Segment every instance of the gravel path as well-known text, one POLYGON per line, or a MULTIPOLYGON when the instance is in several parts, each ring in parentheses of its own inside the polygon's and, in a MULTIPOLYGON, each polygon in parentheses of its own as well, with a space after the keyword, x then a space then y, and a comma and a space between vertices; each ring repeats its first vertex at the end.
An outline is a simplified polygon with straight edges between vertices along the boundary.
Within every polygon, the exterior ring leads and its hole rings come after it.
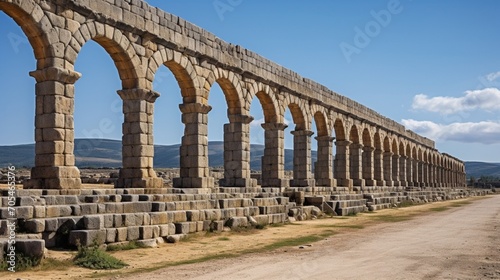
POLYGON ((131 279, 218 279, 394 279, 500 279, 500 195, 476 201, 471 204, 423 216, 407 221, 381 224, 354 231, 348 234, 338 234, 304 249, 294 248, 281 249, 273 252, 247 255, 236 258, 218 260, 188 265, 177 266, 139 275, 133 275, 131 279))

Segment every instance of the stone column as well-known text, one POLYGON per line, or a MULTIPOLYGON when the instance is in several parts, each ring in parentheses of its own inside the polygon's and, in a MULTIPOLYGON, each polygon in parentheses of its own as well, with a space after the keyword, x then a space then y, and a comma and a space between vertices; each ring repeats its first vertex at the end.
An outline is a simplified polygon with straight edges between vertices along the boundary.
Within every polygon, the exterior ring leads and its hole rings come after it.
POLYGON ((321 186, 332 187, 336 187, 336 181, 333 177, 333 159, 332 150, 333 142, 335 138, 330 136, 319 136, 315 138, 318 146, 317 157, 317 161, 315 164, 315 173, 316 185, 321 186))
POLYGON ((413 186, 417 187, 421 186, 419 184, 419 178, 418 173, 419 175, 418 161, 417 159, 413 159, 412 165, 412 172, 413 186))
POLYGON ((411 157, 407 157, 406 160, 406 176, 407 186, 412 187, 410 186, 414 186, 413 175, 413 160, 411 157))
POLYGON ((24 186, 24 188, 43 189, 73 189, 81 187, 80 173, 75 165, 74 146, 74 122, 73 118, 74 110, 74 84, 82 75, 77 72, 57 67, 49 67, 44 69, 30 72, 30 75, 35 78, 37 83, 35 88, 36 98, 35 137, 35 165, 31 171, 31 178, 24 186))
POLYGON ((257 183, 256 179, 250 179, 250 148, 249 133, 250 127, 249 125, 254 118, 250 116, 238 115, 230 115, 229 117, 230 123, 224 125, 224 178, 220 180, 219 185, 225 187, 256 187, 257 183))
POLYGON ((208 152, 208 131, 207 127, 208 121, 208 113, 211 109, 211 106, 197 103, 187 103, 179 105, 182 115, 182 121, 185 125, 184 135, 182 138, 180 152, 180 177, 173 180, 173 184, 175 188, 211 188, 214 184, 214 178, 210 177, 209 171, 208 152))
POLYGON ((400 156, 396 154, 393 154, 392 159, 392 174, 393 186, 400 186, 399 177, 399 164, 400 156))
POLYGON ((142 89, 127 89, 118 91, 119 95, 123 101, 124 122, 122 128, 123 133, 122 140, 122 167, 119 173, 119 178, 115 185, 118 188, 159 188, 163 187, 163 180, 157 177, 153 167, 154 150, 153 131, 154 105, 155 100, 159 97, 159 94, 153 91, 142 89))
POLYGON ((365 185, 368 186, 376 186, 377 182, 374 178, 374 152, 375 148, 371 147, 365 147, 367 146, 363 147, 362 162, 362 166, 363 178, 365 181, 365 185))
POLYGON ((390 152, 384 152, 383 154, 384 162, 383 169, 385 184, 387 186, 393 186, 393 179, 392 172, 393 174, 392 163, 392 155, 394 155, 390 152))
POLYGON ((428 167, 429 173, 429 177, 428 175, 429 184, 427 184, 431 187, 435 187, 434 172, 434 165, 431 163, 429 163, 428 167))
POLYGON ((436 166, 436 183, 437 183, 436 187, 441 188, 442 186, 442 170, 441 166, 436 166))
POLYGON ((377 186, 385 186, 385 183, 383 171, 383 154, 382 150, 376 149, 375 148, 374 155, 374 178, 377 183, 377 186))
POLYGON ((281 123, 265 123, 261 125, 265 130, 265 144, 264 155, 262 158, 262 170, 261 187, 273 187, 284 188, 288 187, 288 182, 290 181, 284 179, 284 129, 288 126, 281 123))
POLYGON ((429 173, 429 164, 425 162, 422 163, 423 167, 423 182, 426 187, 428 187, 430 186, 429 173))
POLYGON ((311 136, 315 133, 307 130, 296 130, 291 132, 294 136, 294 143, 293 174, 293 178, 290 182, 290 186, 295 187, 315 187, 315 181, 312 177, 311 168, 312 164, 311 157, 311 136))
POLYGON ((345 140, 343 141, 335 141, 336 149, 336 153, 334 162, 335 166, 334 170, 337 181, 338 186, 347 187, 352 191, 353 183, 350 177, 349 166, 350 166, 349 161, 349 146, 352 142, 345 140))
POLYGON ((416 185, 420 187, 424 186, 423 181, 423 165, 422 161, 418 160, 417 161, 417 178, 418 184, 416 185))
POLYGON ((353 143, 349 145, 350 161, 349 163, 351 179, 353 179, 353 186, 357 186, 364 187, 365 183, 362 176, 362 145, 357 143, 353 143))
POLYGON ((407 158, 404 156, 400 156, 399 163, 399 174, 400 186, 405 187, 407 186, 407 179, 406 168, 407 158))

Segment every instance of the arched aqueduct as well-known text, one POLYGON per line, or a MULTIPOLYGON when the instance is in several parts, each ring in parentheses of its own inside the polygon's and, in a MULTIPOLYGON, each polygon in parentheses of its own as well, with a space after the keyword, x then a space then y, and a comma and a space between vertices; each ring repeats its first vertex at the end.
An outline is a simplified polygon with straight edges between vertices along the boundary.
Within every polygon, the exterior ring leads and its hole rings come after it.
POLYGON ((176 16, 155 8, 140 0, 0 0, 0 9, 13 19, 24 31, 34 51, 38 68, 29 74, 36 79, 36 100, 35 135, 36 145, 35 166, 25 188, 44 189, 75 189, 81 187, 80 172, 75 165, 73 116, 74 106, 74 84, 82 75, 74 71, 74 64, 83 45, 92 39, 105 49, 116 65, 122 84, 118 93, 123 101, 124 124, 123 129, 122 166, 116 188, 158 188, 164 185, 153 169, 153 118, 155 101, 159 96, 152 86, 157 69, 163 64, 172 71, 181 89, 183 101, 180 107, 185 128, 180 151, 180 177, 175 179, 174 188, 211 188, 215 181, 209 176, 207 132, 208 95, 212 86, 217 82, 224 92, 229 122, 224 125, 224 176, 220 186, 238 188, 256 188, 256 180, 250 177, 250 161, 249 124, 253 119, 249 112, 252 99, 257 96, 264 113, 265 149, 262 161, 262 187, 310 187, 397 186, 460 187, 465 185, 465 171, 463 162, 451 156, 437 151, 433 141, 416 134, 397 123, 360 104, 355 102, 241 47, 224 42, 212 34, 176 16), (293 116, 294 158, 293 181, 284 180, 284 115, 287 107, 293 116), (318 154, 317 162, 311 162, 311 143, 317 140, 318 154), (317 128, 317 135, 313 135, 312 128, 314 122, 317 128))

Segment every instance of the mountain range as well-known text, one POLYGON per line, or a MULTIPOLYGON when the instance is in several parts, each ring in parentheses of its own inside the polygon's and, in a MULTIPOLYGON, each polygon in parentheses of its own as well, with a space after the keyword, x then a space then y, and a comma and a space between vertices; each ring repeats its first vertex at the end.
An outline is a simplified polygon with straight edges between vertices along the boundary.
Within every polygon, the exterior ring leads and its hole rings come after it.
MULTIPOLYGON (((121 166, 121 141, 117 140, 101 139, 75 139, 75 147, 76 165, 79 167, 111 167, 115 168, 121 166)), ((20 144, 22 145, 4 146, 0 146, 0 167, 10 165, 30 167, 34 165, 35 144, 20 144)), ((155 145, 155 151, 154 164, 155 168, 176 168, 179 164, 179 150, 180 144, 174 145, 155 145)), ((465 163, 466 171, 468 177, 472 176, 478 178, 482 176, 500 177, 500 163, 491 163, 470 161, 465 163)), ((208 146, 209 160, 210 167, 223 167, 223 159, 224 145, 222 141, 211 141, 208 146)), ((256 170, 261 170, 261 160, 264 150, 264 146, 257 144, 251 144, 251 169, 256 170)), ((285 149, 285 170, 293 170, 293 150, 289 149, 285 149)), ((313 163, 316 159, 316 151, 311 151, 313 163)))

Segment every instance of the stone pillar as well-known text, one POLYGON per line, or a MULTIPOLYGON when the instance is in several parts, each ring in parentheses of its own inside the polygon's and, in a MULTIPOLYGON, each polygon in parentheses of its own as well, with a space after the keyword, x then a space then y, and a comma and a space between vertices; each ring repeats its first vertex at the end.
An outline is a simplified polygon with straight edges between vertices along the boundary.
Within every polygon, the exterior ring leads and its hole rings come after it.
POLYGON ((365 183, 362 176, 362 145, 357 143, 353 143, 349 145, 350 160, 349 162, 351 179, 353 179, 353 186, 357 186, 364 187, 365 183))
POLYGON ((317 154, 317 161, 315 164, 315 173, 316 185, 321 186, 332 187, 336 187, 336 181, 333 177, 333 159, 332 150, 333 142, 335 138, 330 136, 319 136, 316 137, 318 149, 317 154))
POLYGON ((230 123, 224 125, 224 178, 219 181, 220 186, 229 187, 252 187, 252 188, 256 187, 257 183, 256 179, 250 178, 250 148, 249 133, 250 127, 249 125, 254 118, 250 116, 238 115, 229 115, 230 123))
POLYGON ((413 186, 417 187, 421 186, 419 184, 419 178, 418 173, 419 175, 418 161, 417 159, 413 159, 412 166, 412 172, 413 186))
POLYGON ((375 148, 374 155, 374 178, 377 183, 377 186, 385 186, 385 183, 383 171, 383 154, 382 150, 376 149, 375 148))
POLYGON ((423 181, 423 165, 422 161, 418 160, 417 161, 417 178, 418 184, 416 185, 420 187, 424 186, 423 181))
POLYGON ((435 178, 434 180, 435 172, 434 165, 431 163, 430 162, 428 166, 429 172, 429 178, 428 176, 429 184, 427 184, 431 187, 435 187, 435 178))
POLYGON ((209 188, 214 186, 214 178, 210 177, 209 171, 208 152, 208 131, 207 127, 208 121, 208 113, 211 109, 211 106, 197 103, 186 103, 179 105, 182 115, 182 121, 185 125, 184 135, 182 138, 180 152, 180 177, 173 180, 173 186, 176 188, 209 188))
POLYGON ((442 170, 441 166, 436 166, 436 176, 437 186, 435 187, 441 188, 442 186, 442 170))
POLYGON ((293 178, 290 182, 290 186, 295 187, 315 187, 315 181, 312 177, 311 168, 312 164, 311 157, 311 136, 315 133, 307 130, 296 130, 291 132, 294 136, 294 143, 293 174, 293 178))
POLYGON ((400 186, 406 187, 407 185, 407 173, 406 168, 407 158, 404 156, 400 156, 399 161, 399 174, 400 186))
POLYGON ((123 106, 124 122, 122 128, 123 133, 122 140, 122 167, 119 173, 119 178, 115 184, 116 188, 159 188, 163 187, 163 180, 157 177, 153 167, 154 150, 153 131, 154 103, 159 94, 153 91, 142 89, 127 89, 118 91, 119 96, 123 99, 123 106))
POLYGON ((362 162, 362 166, 363 178, 365 181, 365 185, 368 186, 376 186, 377 182, 374 178, 374 152, 375 148, 371 147, 365 147, 367 146, 363 147, 362 162))
POLYGON ((400 186, 399 177, 399 166, 400 156, 396 154, 393 154, 392 159, 392 174, 393 186, 400 186))
POLYGON ((413 173, 413 159, 409 157, 407 157, 406 160, 406 176, 407 186, 412 187, 410 186, 414 186, 413 173))
POLYGON ((335 141, 336 149, 336 154, 334 162, 335 166, 334 170, 337 181, 338 186, 347 187, 351 190, 353 186, 353 182, 350 177, 349 166, 350 166, 349 161, 349 146, 352 142, 345 140, 343 141, 335 141))
POLYGON ((77 72, 57 67, 49 67, 44 69, 30 72, 30 75, 35 78, 37 83, 35 88, 36 96, 35 137, 35 165, 31 171, 31 179, 25 183, 24 188, 31 189, 73 189, 81 187, 80 173, 78 169, 75 165, 74 146, 74 122, 73 118, 74 110, 74 84, 82 75, 77 72))
POLYGON ((384 152, 383 155, 383 162, 384 164, 383 171, 385 183, 386 186, 393 186, 393 179, 392 172, 393 174, 392 163, 392 155, 394 155, 390 152, 384 152))
POLYGON ((422 181, 423 185, 427 187, 429 186, 429 181, 428 174, 429 176, 428 164, 424 162, 422 162, 422 177, 423 175, 422 181))
POLYGON ((284 129, 288 126, 281 123, 265 123, 261 125, 265 130, 265 144, 264 155, 262 158, 262 170, 261 187, 273 187, 284 188, 288 187, 288 182, 290 181, 284 179, 284 129))

